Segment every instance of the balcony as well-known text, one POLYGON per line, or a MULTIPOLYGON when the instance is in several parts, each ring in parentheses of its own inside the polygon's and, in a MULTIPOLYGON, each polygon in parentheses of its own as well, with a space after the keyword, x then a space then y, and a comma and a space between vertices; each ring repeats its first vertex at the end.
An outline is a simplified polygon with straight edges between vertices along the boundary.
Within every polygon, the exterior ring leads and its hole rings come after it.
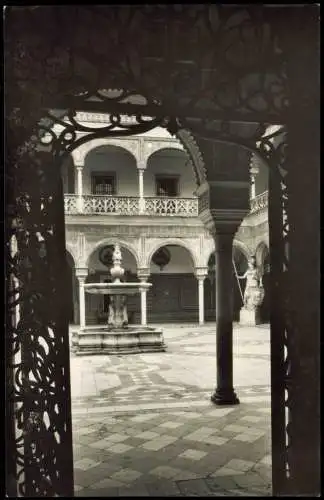
POLYGON ((253 214, 258 212, 268 207, 268 191, 265 191, 250 200, 250 214, 253 214))
POLYGON ((198 217, 198 198, 171 198, 145 197, 143 200, 143 207, 141 207, 140 198, 136 197, 111 196, 95 195, 83 195, 80 199, 77 195, 65 194, 64 198, 65 214, 70 215, 81 214, 90 215, 133 215, 156 216, 173 216, 198 217))
MULTIPOLYGON (((74 215, 78 214, 91 215, 133 215, 156 216, 167 216, 198 217, 198 198, 179 198, 147 197, 143 198, 143 207, 141 208, 140 197, 113 196, 93 195, 84 195, 80 198, 74 194, 65 194, 64 198, 65 210, 65 215, 74 215)), ((250 214, 256 213, 268 207, 268 191, 265 191, 250 200, 250 214)))

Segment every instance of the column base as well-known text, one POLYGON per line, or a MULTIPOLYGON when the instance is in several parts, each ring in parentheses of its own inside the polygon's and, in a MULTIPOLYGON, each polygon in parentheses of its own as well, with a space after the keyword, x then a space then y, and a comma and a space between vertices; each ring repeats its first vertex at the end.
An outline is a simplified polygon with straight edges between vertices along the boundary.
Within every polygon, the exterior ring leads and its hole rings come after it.
POLYGON ((233 388, 231 389, 216 389, 214 393, 211 397, 211 400, 214 404, 219 405, 233 405, 240 404, 240 402, 233 388))

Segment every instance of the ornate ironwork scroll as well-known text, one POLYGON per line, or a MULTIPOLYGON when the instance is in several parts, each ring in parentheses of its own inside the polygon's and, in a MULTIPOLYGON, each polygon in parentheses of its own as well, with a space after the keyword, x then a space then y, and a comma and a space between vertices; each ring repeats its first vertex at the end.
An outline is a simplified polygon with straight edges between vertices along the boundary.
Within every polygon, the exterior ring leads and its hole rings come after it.
POLYGON ((291 392, 290 372, 291 368, 291 343, 293 339, 291 328, 291 322, 289 302, 289 234, 288 211, 287 173, 286 151, 287 145, 285 132, 278 130, 274 133, 262 138, 259 144, 260 151, 267 157, 269 168, 268 218, 269 222, 270 262, 270 298, 271 304, 270 313, 271 349, 271 391, 272 431, 272 465, 273 493, 289 494, 290 488, 289 484, 291 477, 291 459, 289 450, 290 446, 291 392))
MULTIPOLYGON (((70 382, 69 343, 67 303, 64 266, 66 266, 63 192, 59 168, 55 156, 51 153, 37 151, 37 141, 31 140, 17 148, 15 144, 8 144, 9 167, 7 171, 7 247, 6 261, 7 275, 6 307, 7 311, 6 332, 6 358, 7 380, 6 406, 7 410, 7 488, 9 496, 47 497, 60 496, 73 496, 73 469, 70 382)), ((14 134, 13 130, 9 136, 9 143, 14 134)))

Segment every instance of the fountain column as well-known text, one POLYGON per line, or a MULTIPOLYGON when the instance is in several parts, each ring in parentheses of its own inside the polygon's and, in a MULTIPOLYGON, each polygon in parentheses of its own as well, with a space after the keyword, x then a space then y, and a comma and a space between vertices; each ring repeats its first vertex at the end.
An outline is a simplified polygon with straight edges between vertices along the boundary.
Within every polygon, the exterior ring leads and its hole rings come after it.
POLYGON ((79 304, 80 320, 80 327, 81 329, 85 327, 85 293, 84 286, 85 280, 88 274, 88 269, 78 268, 80 269, 76 269, 76 275, 78 279, 79 283, 79 300, 80 306, 79 304))

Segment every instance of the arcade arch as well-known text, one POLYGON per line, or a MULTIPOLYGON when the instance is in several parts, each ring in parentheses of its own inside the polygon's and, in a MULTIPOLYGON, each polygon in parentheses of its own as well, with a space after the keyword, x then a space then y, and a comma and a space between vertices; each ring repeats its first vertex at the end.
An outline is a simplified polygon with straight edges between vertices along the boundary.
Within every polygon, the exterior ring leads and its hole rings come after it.
POLYGON ((168 244, 161 244, 153 249, 149 258, 150 280, 153 285, 149 291, 147 296, 148 322, 183 322, 198 321, 198 296, 197 281, 194 274, 195 267, 193 255, 185 246, 169 242, 168 244))
MULTIPOLYGON (((87 260, 88 275, 85 281, 87 283, 99 283, 111 281, 110 270, 113 264, 112 257, 114 246, 117 242, 101 242, 93 248, 87 260)), ((107 321, 108 315, 109 295, 99 295, 85 293, 85 319, 87 325, 103 323, 107 321)), ((118 242, 119 243, 122 256, 122 266, 125 271, 123 281, 138 281, 137 276, 137 262, 133 252, 128 249, 122 242, 118 242)), ((139 295, 128 297, 128 314, 130 323, 139 321, 140 302, 139 295)))

